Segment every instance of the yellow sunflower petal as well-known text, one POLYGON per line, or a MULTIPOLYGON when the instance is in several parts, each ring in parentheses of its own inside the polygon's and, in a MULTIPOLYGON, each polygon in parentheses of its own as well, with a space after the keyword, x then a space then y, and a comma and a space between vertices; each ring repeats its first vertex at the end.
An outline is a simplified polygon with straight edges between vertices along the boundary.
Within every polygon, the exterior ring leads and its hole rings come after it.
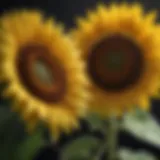
POLYGON ((159 91, 160 63, 160 56, 159 52, 160 48, 160 28, 156 23, 156 11, 146 14, 145 13, 142 6, 138 4, 131 4, 123 3, 121 4, 112 4, 108 7, 104 5, 98 6, 96 10, 88 13, 85 18, 81 18, 77 24, 77 28, 71 32, 72 38, 76 41, 77 45, 82 51, 81 55, 87 64, 86 72, 88 76, 90 83, 89 89, 92 94, 92 98, 90 102, 90 109, 100 113, 101 114, 107 116, 111 114, 115 114, 119 115, 127 111, 132 110, 133 107, 137 105, 144 109, 148 109, 150 107, 149 98, 155 95, 159 91))
POLYGON ((33 130, 36 125, 40 120, 49 126, 53 136, 58 137, 61 132, 68 131, 75 127, 78 122, 78 118, 84 115, 86 111, 87 103, 89 96, 87 92, 88 80, 84 73, 85 66, 80 57, 77 50, 68 35, 64 35, 63 26, 58 24, 52 19, 45 20, 39 11, 24 10, 22 11, 16 11, 5 14, 1 17, 2 31, 2 41, 0 49, 0 57, 3 58, 3 63, 0 63, 0 69, 1 71, 0 80, 10 82, 4 92, 6 97, 10 97, 14 99, 14 105, 13 110, 19 112, 29 128, 29 130, 33 130))

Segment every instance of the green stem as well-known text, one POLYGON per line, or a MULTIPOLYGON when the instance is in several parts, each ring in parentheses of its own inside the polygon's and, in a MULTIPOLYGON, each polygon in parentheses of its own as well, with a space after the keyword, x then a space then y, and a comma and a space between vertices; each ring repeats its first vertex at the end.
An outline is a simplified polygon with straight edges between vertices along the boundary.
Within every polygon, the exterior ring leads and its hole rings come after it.
POLYGON ((107 147, 107 143, 105 142, 99 149, 97 153, 95 154, 97 155, 95 155, 90 159, 95 160, 100 160, 102 155, 103 155, 103 154, 107 147))
POLYGON ((106 152, 107 150, 106 155, 107 153, 106 159, 109 160, 115 160, 117 156, 117 151, 116 153, 117 147, 117 134, 118 130, 117 119, 115 117, 111 117, 110 119, 109 117, 107 130, 106 133, 107 131, 106 135, 106 139, 108 146, 107 144, 106 152))

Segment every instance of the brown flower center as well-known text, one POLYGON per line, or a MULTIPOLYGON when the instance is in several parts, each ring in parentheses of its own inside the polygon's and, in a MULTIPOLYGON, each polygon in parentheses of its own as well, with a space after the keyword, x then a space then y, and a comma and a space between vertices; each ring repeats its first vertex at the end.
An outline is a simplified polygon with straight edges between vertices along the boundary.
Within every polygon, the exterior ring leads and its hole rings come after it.
POLYGON ((119 34, 115 35, 113 35, 106 38, 101 41, 92 49, 89 55, 88 60, 88 72, 90 77, 96 85, 103 89, 103 90, 108 91, 115 92, 123 90, 130 87, 132 85, 136 84, 142 72, 143 66, 143 56, 142 51, 137 44, 136 44, 130 39, 126 37, 119 34))
POLYGON ((24 47, 23 47, 19 50, 19 54, 17 58, 17 67, 19 76, 21 81, 25 86, 26 89, 35 96, 47 102, 48 103, 59 102, 64 96, 66 88, 66 80, 64 68, 60 65, 59 61, 51 54, 47 48, 39 45, 28 45, 24 47))

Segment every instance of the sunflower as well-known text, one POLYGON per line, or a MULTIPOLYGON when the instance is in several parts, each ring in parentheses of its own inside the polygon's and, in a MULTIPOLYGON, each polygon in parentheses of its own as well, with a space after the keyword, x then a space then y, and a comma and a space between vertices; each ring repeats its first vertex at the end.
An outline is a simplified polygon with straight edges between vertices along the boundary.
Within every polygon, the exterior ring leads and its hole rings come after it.
POLYGON ((107 7, 104 5, 99 5, 95 11, 88 11, 86 18, 79 18, 77 21, 77 28, 72 30, 71 34, 77 45, 82 51, 82 57, 85 61, 87 66, 87 73, 90 83, 89 89, 93 96, 93 97, 90 103, 91 109, 104 115, 120 115, 126 111, 132 110, 137 106, 143 109, 149 109, 150 105, 150 98, 157 94, 159 88, 160 64, 160 38, 159 33, 160 29, 156 23, 156 13, 155 11, 145 14, 141 5, 137 4, 113 4, 107 7))
POLYGON ((14 11, 4 15, 1 19, 2 29, 1 38, 0 57, 2 60, 0 66, 1 71, 0 80, 8 83, 8 85, 5 89, 4 96, 14 99, 14 110, 19 112, 25 121, 29 130, 33 130, 35 128, 38 121, 45 123, 49 128, 52 134, 56 137, 60 134, 60 131, 67 132, 78 126, 78 119, 84 115, 86 110, 88 95, 86 90, 88 83, 84 73, 85 64, 81 60, 77 50, 76 50, 69 37, 64 34, 63 27, 55 23, 54 19, 44 19, 41 13, 37 11, 25 10, 21 11, 14 11))

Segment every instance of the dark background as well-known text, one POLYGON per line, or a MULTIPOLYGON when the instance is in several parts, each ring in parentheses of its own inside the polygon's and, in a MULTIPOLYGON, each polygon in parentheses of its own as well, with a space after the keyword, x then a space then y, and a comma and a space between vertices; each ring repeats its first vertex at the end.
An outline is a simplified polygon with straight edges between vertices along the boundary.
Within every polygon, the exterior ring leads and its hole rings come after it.
MULTIPOLYGON (((75 17, 82 15, 84 15, 86 10, 89 9, 95 8, 96 4, 101 1, 93 0, 0 0, 0 13, 2 13, 10 9, 29 8, 36 8, 40 9, 45 12, 48 16, 54 16, 58 22, 59 21, 65 23, 66 27, 66 28, 71 29, 69 28, 74 27, 74 21, 75 17)), ((56 146, 53 146, 53 144, 51 144, 41 150, 39 154, 35 157, 35 160, 54 160, 58 159, 58 155, 60 152, 60 148, 66 143, 85 133, 91 134, 100 138, 102 138, 102 134, 97 131, 93 132, 95 133, 90 133, 90 132, 87 125, 83 119, 82 121, 82 130, 80 131, 74 132, 70 137, 66 136, 63 136, 60 141, 56 146)), ((127 146, 135 150, 137 150, 141 148, 148 150, 154 154, 158 157, 160 154, 160 149, 154 147, 142 142, 135 139, 132 136, 125 133, 120 132, 119 135, 119 146, 127 146)), ((152 9, 159 9, 160 7, 160 1, 158 0, 142 0, 140 1, 144 6, 146 10, 146 11, 152 9)), ((160 101, 156 100, 153 100, 153 106, 151 111, 154 117, 160 122, 160 101)), ((103 0, 103 2, 109 3, 111 2, 107 0, 103 0)), ((121 2, 123 1, 117 0, 117 2, 121 2)), ((126 2, 132 2, 130 0, 126 2)), ((47 135, 44 137, 47 138, 47 135)))

